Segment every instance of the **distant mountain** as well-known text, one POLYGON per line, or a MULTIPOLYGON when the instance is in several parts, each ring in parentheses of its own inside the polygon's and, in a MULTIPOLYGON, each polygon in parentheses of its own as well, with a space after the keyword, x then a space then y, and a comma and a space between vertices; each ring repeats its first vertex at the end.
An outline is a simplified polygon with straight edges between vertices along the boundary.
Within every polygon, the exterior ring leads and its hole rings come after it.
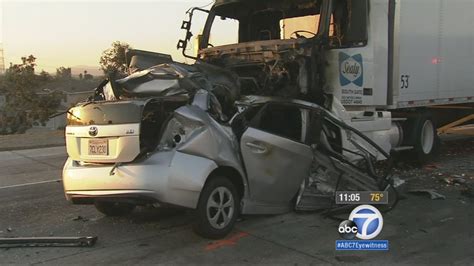
POLYGON ((84 72, 85 69, 89 75, 90 74, 94 76, 101 76, 103 75, 103 71, 101 70, 99 66, 94 66, 80 65, 76 65, 78 66, 73 66, 71 67, 71 71, 73 76, 77 76, 81 73, 85 73, 84 72))

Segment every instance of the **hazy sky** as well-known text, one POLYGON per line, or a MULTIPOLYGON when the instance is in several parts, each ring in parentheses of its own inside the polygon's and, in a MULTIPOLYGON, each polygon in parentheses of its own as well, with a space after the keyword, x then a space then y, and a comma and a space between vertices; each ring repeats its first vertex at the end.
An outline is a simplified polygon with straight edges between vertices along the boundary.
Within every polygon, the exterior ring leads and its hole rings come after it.
POLYGON ((178 61, 184 60, 176 48, 177 41, 184 36, 184 31, 180 29, 181 22, 185 17, 185 11, 190 7, 207 5, 213 0, 179 0, 119 1, 81 1, 77 0, 47 1, 22 1, 0 0, 2 21, 0 37, 3 44, 6 67, 11 62, 16 63, 20 62, 20 57, 32 54, 37 58, 38 70, 42 69, 53 73, 58 66, 98 65, 100 54, 116 40, 127 42, 135 48, 172 54, 173 58, 178 61))

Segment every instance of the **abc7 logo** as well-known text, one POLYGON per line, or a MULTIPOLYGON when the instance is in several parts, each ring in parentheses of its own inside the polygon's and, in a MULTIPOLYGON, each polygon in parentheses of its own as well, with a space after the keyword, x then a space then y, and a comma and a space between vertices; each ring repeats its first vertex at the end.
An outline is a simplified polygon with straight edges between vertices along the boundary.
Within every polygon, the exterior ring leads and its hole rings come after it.
POLYGON ((383 227, 383 218, 381 214, 378 209, 370 205, 362 205, 355 208, 351 213, 348 220, 346 220, 340 223, 338 230, 339 233, 342 238, 350 240, 356 237, 360 239, 364 239, 366 240, 375 238, 381 231, 383 227))

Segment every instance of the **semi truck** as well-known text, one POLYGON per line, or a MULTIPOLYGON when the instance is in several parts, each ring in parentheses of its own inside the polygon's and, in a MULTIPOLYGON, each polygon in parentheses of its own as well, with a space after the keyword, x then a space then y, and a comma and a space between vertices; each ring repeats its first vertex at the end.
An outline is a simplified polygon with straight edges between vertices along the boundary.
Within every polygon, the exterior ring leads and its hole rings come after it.
POLYGON ((474 97, 474 29, 474 0, 318 0, 270 1, 216 0, 210 11, 195 7, 189 13, 189 20, 183 22, 182 28, 186 30, 186 37, 177 44, 186 57, 222 66, 237 73, 242 85, 242 91, 254 94, 274 94, 304 99, 324 104, 344 121, 363 132, 386 150, 408 150, 418 160, 424 162, 430 159, 437 149, 439 144, 436 128, 472 112, 474 97), (201 33, 196 38, 198 53, 190 55, 187 48, 193 34, 190 30, 194 12, 204 12, 208 14, 201 33), (226 25, 230 25, 219 38, 224 39, 234 38, 238 42, 219 46, 212 43, 226 25), (458 112, 439 107, 453 106, 458 112))

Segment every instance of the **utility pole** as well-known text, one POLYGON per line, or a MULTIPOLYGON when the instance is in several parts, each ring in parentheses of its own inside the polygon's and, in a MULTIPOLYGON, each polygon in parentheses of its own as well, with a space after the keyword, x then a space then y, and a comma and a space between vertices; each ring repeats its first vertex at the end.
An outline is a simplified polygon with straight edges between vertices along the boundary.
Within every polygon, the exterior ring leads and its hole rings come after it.
POLYGON ((4 74, 5 72, 4 53, 3 49, 3 45, 1 42, 0 44, 0 74, 4 74))

